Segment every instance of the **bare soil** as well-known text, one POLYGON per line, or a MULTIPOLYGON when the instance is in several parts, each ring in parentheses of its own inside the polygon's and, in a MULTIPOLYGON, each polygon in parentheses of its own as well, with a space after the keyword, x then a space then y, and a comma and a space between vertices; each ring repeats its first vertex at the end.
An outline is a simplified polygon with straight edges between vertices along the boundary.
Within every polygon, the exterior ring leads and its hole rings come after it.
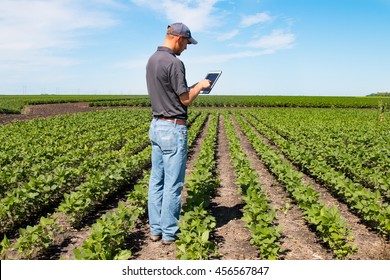
POLYGON ((220 118, 218 133, 217 166, 219 175, 220 185, 216 192, 211 204, 211 211, 216 220, 217 225, 215 232, 216 243, 218 244, 220 258, 224 260, 234 260, 259 259, 259 253, 257 249, 250 244, 251 234, 249 230, 245 228, 245 224, 241 219, 243 212, 244 202, 238 188, 235 183, 236 177, 231 162, 230 154, 228 146, 228 141, 224 127, 224 119, 220 118))
POLYGON ((87 102, 77 102, 75 103, 69 103, 49 104, 31 105, 24 107, 21 114, 0 114, 0 124, 9 123, 15 121, 19 121, 37 118, 45 118, 54 116, 58 115, 71 114, 82 112, 86 112, 100 110, 113 109, 108 107, 89 107, 87 102))
MULTIPOLYGON (((261 259, 257 249, 250 244, 250 233, 241 219, 244 203, 235 183, 235 175, 230 159, 227 140, 224 128, 224 120, 221 116, 219 127, 217 157, 217 171, 220 182, 220 186, 215 193, 209 210, 215 216, 217 223, 213 241, 218 245, 220 258, 233 260, 246 259, 261 259)), ((301 210, 293 203, 282 185, 265 166, 237 125, 235 124, 242 146, 250 161, 253 168, 258 172, 260 183, 269 198, 272 208, 276 211, 279 225, 282 229, 282 259, 295 260, 327 260, 335 258, 331 252, 317 237, 304 220, 301 210)), ((330 206, 336 205, 351 228, 355 238, 354 242, 360 250, 348 258, 365 260, 374 259, 390 259, 390 245, 384 239, 361 223, 360 219, 350 212, 347 206, 333 197, 329 192, 309 176, 305 176, 304 180, 312 184, 313 188, 321 194, 321 200, 330 206)), ((176 244, 164 245, 159 242, 152 242, 149 238, 149 229, 146 216, 138 222, 136 228, 127 242, 128 247, 133 251, 133 259, 146 260, 159 259, 168 260, 176 258, 176 244)), ((0 125, 14 121, 49 117, 57 115, 108 109, 100 107, 89 107, 86 102, 74 103, 38 105, 28 106, 21 115, 10 115, 0 114, 0 125)), ((82 229, 69 228, 60 245, 52 249, 49 255, 44 256, 45 259, 71 259, 73 255, 72 250, 81 244, 88 237, 91 223, 102 214, 115 208, 117 201, 107 204, 105 209, 100 209, 82 229)), ((207 125, 197 140, 189 155, 186 174, 187 178, 197 157, 207 130, 207 125)), ((185 203, 186 193, 184 189, 181 202, 185 203)), ((264 136, 258 135, 266 142, 272 146, 264 136)))

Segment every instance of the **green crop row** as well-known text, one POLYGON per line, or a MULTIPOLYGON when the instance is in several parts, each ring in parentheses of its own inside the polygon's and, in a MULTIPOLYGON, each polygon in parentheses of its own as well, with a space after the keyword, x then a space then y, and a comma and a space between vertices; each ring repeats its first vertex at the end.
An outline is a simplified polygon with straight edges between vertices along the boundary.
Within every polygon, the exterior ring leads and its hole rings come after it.
POLYGON ((56 223, 58 217, 53 216, 46 218, 42 216, 39 221, 37 225, 19 229, 20 236, 17 241, 13 244, 11 244, 5 234, 0 246, 0 259, 31 259, 38 255, 42 254, 50 245, 54 243, 59 233, 64 231, 64 229, 56 223))
POLYGON ((287 191, 302 210, 306 221, 315 228, 316 233, 333 251, 338 258, 343 258, 356 251, 356 246, 349 244, 353 241, 353 237, 348 227, 346 222, 341 216, 336 207, 330 208, 323 203, 319 201, 319 193, 315 192, 311 186, 302 182, 303 175, 294 169, 291 163, 284 161, 281 155, 263 142, 253 128, 236 113, 235 116, 240 126, 241 127, 259 156, 265 163, 280 181, 284 183, 287 191))
POLYGON ((194 164, 194 170, 191 174, 186 185, 188 196, 185 205, 183 205, 184 214, 181 216, 179 225, 180 232, 176 241, 177 247, 177 257, 180 259, 194 259, 192 260, 208 259, 216 254, 216 248, 214 243, 210 240, 210 236, 216 225, 215 218, 209 214, 206 208, 210 202, 212 191, 220 184, 216 178, 215 173, 216 164, 215 159, 215 151, 217 136, 218 114, 211 114, 210 118, 208 131, 197 160, 194 164))
MULTIPOLYGON (((5 236, 2 245, 3 255, 4 249, 8 248, 2 258, 14 258, 32 259, 44 253, 47 248, 57 242, 71 224, 76 224, 80 223, 84 216, 88 213, 101 201, 105 200, 110 194, 114 192, 118 186, 123 185, 124 176, 130 176, 133 172, 140 168, 134 168, 125 164, 109 166, 108 170, 104 171, 107 175, 101 181, 102 175, 95 179, 96 185, 90 184, 80 186, 74 196, 79 198, 62 202, 55 213, 46 217, 41 217, 41 222, 35 226, 28 226, 24 229, 20 229, 20 235, 16 242, 11 246, 5 236)), ((121 253, 119 244, 131 233, 129 231, 137 218, 134 215, 138 217, 146 210, 140 205, 146 205, 146 195, 144 190, 147 178, 144 178, 140 183, 135 186, 129 197, 131 201, 117 209, 112 213, 105 216, 94 224, 91 236, 75 253, 77 258, 90 259, 106 259, 115 258, 120 259, 128 257, 130 252, 126 250, 121 253), (110 242, 103 242, 103 239, 110 240, 110 242)), ((207 114, 197 112, 189 116, 188 123, 189 128, 188 138, 192 140, 190 146, 191 148, 205 121, 207 114)), ((147 149, 135 157, 144 158, 150 155, 150 149, 147 149)), ((130 157, 129 160, 123 158, 121 163, 135 163, 130 157)), ((139 137, 145 137, 146 133, 142 133, 139 137)), ((137 143, 137 138, 132 139, 137 143)))
POLYGON ((279 134, 289 142, 299 146, 311 153, 313 157, 325 160, 332 168, 365 187, 379 191, 387 203, 390 197, 390 164, 389 160, 390 146, 389 122, 382 122, 374 111, 363 110, 263 110, 252 111, 254 116, 263 124, 279 134))
MULTIPOLYGON (((137 184, 129 195, 126 203, 121 204, 116 210, 105 215, 93 225, 90 236, 83 242, 82 246, 74 250, 75 259, 93 260, 91 259, 128 259, 132 254, 130 250, 121 250, 124 245, 124 240, 129 237, 137 219, 145 213, 147 204, 147 188, 150 174, 148 173, 141 182, 137 184)), ((199 134, 204 123, 208 115, 199 112, 191 115, 188 121, 189 130, 188 137, 188 145, 190 151, 192 149, 194 141, 199 134)))
POLYGON ((134 114, 127 110, 116 110, 114 111, 96 112, 88 114, 81 114, 59 117, 48 120, 36 120, 8 125, 0 127, 0 162, 2 166, 0 173, 0 193, 3 197, 5 192, 28 183, 32 178, 36 178, 43 174, 48 175, 55 169, 59 167, 70 168, 77 168, 87 161, 92 162, 96 156, 121 149, 134 139, 134 135, 138 137, 147 131, 148 125, 139 125, 139 121, 144 123, 144 119, 149 118, 147 110, 134 114), (131 121, 126 120, 131 117, 131 121))
MULTIPOLYGON (((74 192, 64 195, 64 200, 58 208, 58 210, 66 215, 68 219, 73 225, 77 225, 82 219, 92 211, 97 204, 111 194, 116 192, 118 188, 137 179, 141 171, 146 168, 150 163, 151 145, 147 148, 138 154, 132 157, 125 157, 112 165, 107 166, 103 172, 98 172, 88 181, 77 187, 74 192)), ((189 119, 189 126, 192 126, 193 118, 189 119)), ((200 124, 203 118, 199 118, 200 124)))
POLYGON ((279 240, 281 236, 280 233, 281 228, 276 225, 276 213, 271 209, 266 195, 261 189, 257 172, 251 168, 249 160, 243 150, 236 131, 230 118, 230 114, 224 114, 226 132, 229 143, 229 148, 233 166, 235 170, 237 179, 236 183, 240 188, 246 204, 244 208, 243 220, 252 233, 251 243, 257 246, 263 259, 278 259, 281 250, 279 240))
POLYGON ((109 101, 122 100, 127 99, 131 100, 141 98, 145 98, 145 95, 0 95, 0 114, 4 113, 7 114, 19 114, 25 105, 43 104, 64 103, 76 102, 88 102, 109 101))
POLYGON ((310 151, 304 145, 307 140, 302 140, 300 146, 295 145, 261 124, 257 120, 250 116, 248 118, 254 126, 255 126, 272 141, 277 144, 286 155, 295 163, 302 167, 304 171, 308 173, 319 181, 332 192, 346 201, 347 205, 372 228, 384 234, 388 240, 390 236, 390 207, 383 199, 378 191, 374 192, 347 178, 343 174, 336 171, 322 158, 313 156, 310 151))
MULTIPOLYGON (((381 110, 387 110, 390 102, 390 98, 386 97, 340 97, 318 96, 244 96, 246 95, 232 96, 226 95, 224 96, 213 95, 209 96, 200 96, 194 101, 193 106, 202 107, 293 107, 336 108, 373 108, 381 110)), ((91 102, 89 106, 146 106, 150 106, 150 99, 146 96, 144 98, 116 100, 112 101, 91 102)))
MULTIPOLYGON (((103 181, 104 174, 107 174, 106 181, 115 175, 119 169, 115 169, 118 166, 129 156, 145 148, 148 144, 147 135, 145 132, 145 128, 141 126, 137 129, 132 129, 133 137, 123 146, 121 150, 111 150, 86 158, 76 166, 69 163, 73 161, 72 153, 60 153, 57 157, 62 163, 46 174, 42 172, 30 177, 25 183, 9 191, 4 198, 1 199, 0 210, 0 223, 3 231, 7 231, 24 222, 26 222, 32 217, 38 214, 49 207, 54 206, 69 192, 76 188, 79 189, 83 186, 98 185, 97 181, 103 181)), ((53 158, 52 161, 57 161, 53 158)), ((42 160, 43 164, 46 161, 42 160)))
MULTIPOLYGON (((220 96, 212 95, 210 96, 201 96, 195 100, 194 106, 205 107, 203 106, 218 107, 306 107, 329 108, 377 108, 383 110, 388 110, 390 101, 390 98, 385 96, 375 97, 342 97, 320 96, 250 96, 246 95, 232 96, 228 95, 220 96)), ((150 107, 150 101, 148 95, 16 95, 10 96, 4 95, 0 95, 0 113, 13 114, 19 114, 25 105, 53 103, 82 102, 89 102, 91 106, 125 106, 150 107)))
MULTIPOLYGON (((64 199, 57 209, 57 215, 62 214, 71 225, 77 225, 97 206, 107 199, 111 195, 117 192, 119 188, 137 179, 142 171, 147 167, 150 161, 150 154, 151 150, 149 146, 148 148, 133 157, 125 158, 120 162, 109 165, 105 171, 97 173, 87 182, 81 185, 73 192, 65 195, 64 199)), ((39 252, 47 248, 47 246, 55 241, 54 237, 61 234, 65 229, 60 227, 54 228, 49 232, 53 238, 47 240, 45 244, 31 242, 35 232, 40 230, 40 224, 34 227, 28 226, 26 230, 20 228, 20 236, 13 249, 19 250, 19 256, 24 256, 24 258, 32 258, 27 252, 39 252), (26 248, 30 248, 28 251, 26 248)))
POLYGON ((147 188, 150 176, 149 172, 134 186, 134 190, 128 194, 126 202, 120 202, 118 206, 115 210, 104 215, 97 221, 92 226, 89 237, 85 239, 83 243, 79 248, 75 248, 73 251, 75 259, 84 260, 125 260, 130 258, 132 254, 131 250, 123 250, 125 241, 129 236, 139 218, 144 215, 147 208, 147 188))
POLYGON ((72 225, 76 226, 90 213, 110 196, 116 193, 126 184, 128 184, 135 180, 141 175, 142 171, 150 165, 150 160, 151 146, 148 147, 133 157, 126 157, 115 163, 108 165, 104 171, 97 172, 87 181, 77 187, 73 192, 65 194, 63 202, 59 205, 58 210, 66 215, 72 225))

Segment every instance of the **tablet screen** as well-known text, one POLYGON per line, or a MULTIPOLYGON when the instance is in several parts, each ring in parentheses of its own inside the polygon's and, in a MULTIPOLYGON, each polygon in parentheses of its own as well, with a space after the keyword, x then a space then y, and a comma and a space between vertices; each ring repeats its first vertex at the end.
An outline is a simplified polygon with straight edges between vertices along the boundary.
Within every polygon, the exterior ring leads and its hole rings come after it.
POLYGON ((210 93, 211 90, 217 81, 222 72, 223 71, 212 71, 214 72, 210 72, 206 75, 205 79, 207 79, 211 81, 211 83, 210 87, 201 91, 201 93, 206 94, 210 93))

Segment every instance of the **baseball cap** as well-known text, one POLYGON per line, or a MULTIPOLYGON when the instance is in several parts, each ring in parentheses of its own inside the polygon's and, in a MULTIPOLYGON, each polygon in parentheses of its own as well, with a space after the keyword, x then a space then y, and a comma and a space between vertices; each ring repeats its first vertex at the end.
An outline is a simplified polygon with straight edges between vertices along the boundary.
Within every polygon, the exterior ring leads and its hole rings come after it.
POLYGON ((185 37, 186 38, 188 38, 190 44, 197 44, 198 42, 193 38, 192 38, 190 29, 184 24, 182 23, 174 23, 170 25, 167 27, 172 29, 166 33, 168 34, 185 37))

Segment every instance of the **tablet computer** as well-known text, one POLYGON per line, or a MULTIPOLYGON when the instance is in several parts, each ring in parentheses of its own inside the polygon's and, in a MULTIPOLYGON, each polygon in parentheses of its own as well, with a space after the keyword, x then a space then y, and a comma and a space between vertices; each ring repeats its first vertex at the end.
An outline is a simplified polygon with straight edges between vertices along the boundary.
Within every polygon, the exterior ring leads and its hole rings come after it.
POLYGON ((206 75, 205 79, 207 79, 211 81, 211 84, 209 88, 204 89, 199 93, 204 94, 209 94, 216 83, 218 79, 222 73, 223 72, 219 70, 217 71, 211 71, 206 75))

